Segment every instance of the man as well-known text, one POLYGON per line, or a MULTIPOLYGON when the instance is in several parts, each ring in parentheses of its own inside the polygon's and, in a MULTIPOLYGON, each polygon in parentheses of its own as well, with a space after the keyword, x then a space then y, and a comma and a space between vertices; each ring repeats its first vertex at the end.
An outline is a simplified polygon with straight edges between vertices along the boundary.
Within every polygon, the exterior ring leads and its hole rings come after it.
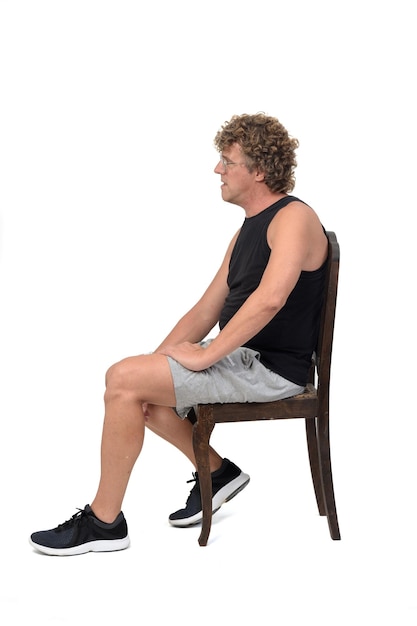
MULTIPOLYGON (((129 357, 110 367, 106 376, 105 413, 101 451, 101 474, 97 492, 92 502, 66 522, 51 530, 33 533, 30 543, 42 553, 63 555, 99 551, 121 550, 129 546, 127 524, 121 509, 130 475, 143 444, 145 426, 178 448, 196 466, 192 443, 192 423, 187 417, 191 407, 198 402, 236 402, 276 400, 298 394, 305 387, 312 353, 315 348, 324 284, 327 238, 316 213, 305 203, 290 195, 294 185, 295 153, 298 143, 275 118, 262 114, 235 116, 220 129, 214 140, 221 157, 214 171, 220 176, 222 198, 243 208, 245 217, 242 227, 232 239, 219 270, 201 298, 180 320, 153 354, 129 357), (213 339, 204 341, 217 323, 221 329, 213 339)), ((210 462, 213 484, 213 510, 217 509, 247 485, 250 477, 210 447, 210 462)), ((202 518, 198 477, 194 473, 195 483, 185 507, 170 515, 169 520, 173 526, 185 526, 199 522, 202 518)))

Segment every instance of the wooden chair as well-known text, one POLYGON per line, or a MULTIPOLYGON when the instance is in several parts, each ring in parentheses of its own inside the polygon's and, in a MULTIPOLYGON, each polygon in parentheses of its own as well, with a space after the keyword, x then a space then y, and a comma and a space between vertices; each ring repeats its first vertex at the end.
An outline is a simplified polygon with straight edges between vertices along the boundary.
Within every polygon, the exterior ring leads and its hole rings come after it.
POLYGON ((303 393, 287 399, 263 403, 230 403, 200 404, 194 407, 196 421, 193 428, 193 442, 201 494, 203 516, 201 533, 198 541, 201 546, 207 546, 212 520, 212 487, 208 452, 210 436, 216 423, 279 419, 305 418, 309 459, 312 477, 319 514, 327 517, 331 538, 335 540, 340 539, 333 484, 330 453, 329 426, 329 397, 332 349, 339 267, 339 246, 334 232, 327 232, 329 244, 325 296, 321 317, 319 340, 315 354, 313 355, 308 384, 303 393))

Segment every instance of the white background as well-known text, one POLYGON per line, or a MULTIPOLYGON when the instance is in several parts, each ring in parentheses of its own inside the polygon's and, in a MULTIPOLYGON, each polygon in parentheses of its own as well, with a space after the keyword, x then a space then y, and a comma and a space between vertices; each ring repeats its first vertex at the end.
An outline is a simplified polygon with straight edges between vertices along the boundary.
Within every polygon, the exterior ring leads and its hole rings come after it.
POLYGON ((393 623, 404 626, 417 624, 416 539, 415 279, 414 230, 416 160, 415 31, 412 0, 339 2, 216 0, 202 4, 190 0, 143 2, 123 0, 0 0, 0 266, 1 556, 0 619, 6 626, 104 623, 193 624, 334 625, 393 623), (29 533, 61 523, 93 498, 98 478, 104 372, 118 358, 152 350, 206 287, 243 218, 242 209, 221 202, 213 138, 220 126, 234 114, 261 111, 277 116, 299 142, 296 194, 315 208, 327 229, 336 231, 341 247, 341 268, 332 378, 331 427, 333 468, 342 542, 330 541, 326 521, 317 515, 307 462, 302 422, 218 426, 211 441, 252 476, 250 487, 217 514, 208 547, 197 546, 199 528, 180 530, 168 526, 167 515, 184 504, 189 488, 190 464, 160 439, 148 434, 124 504, 132 545, 126 552, 58 559, 37 555, 26 542, 29 533))

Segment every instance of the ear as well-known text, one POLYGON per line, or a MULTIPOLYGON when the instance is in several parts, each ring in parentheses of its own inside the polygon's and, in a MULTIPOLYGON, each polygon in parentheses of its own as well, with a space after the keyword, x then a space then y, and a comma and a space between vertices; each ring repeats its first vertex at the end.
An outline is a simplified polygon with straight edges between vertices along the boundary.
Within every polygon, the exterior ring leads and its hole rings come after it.
POLYGON ((256 181, 259 182, 264 182, 265 178, 265 175, 263 171, 258 170, 256 173, 255 178, 256 181))

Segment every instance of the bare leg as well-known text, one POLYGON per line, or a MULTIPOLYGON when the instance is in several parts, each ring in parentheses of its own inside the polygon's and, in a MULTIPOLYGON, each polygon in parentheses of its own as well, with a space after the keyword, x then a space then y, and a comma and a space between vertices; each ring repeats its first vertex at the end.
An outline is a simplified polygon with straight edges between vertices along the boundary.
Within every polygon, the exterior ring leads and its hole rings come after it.
MULTIPOLYGON (((192 424, 187 420, 181 420, 170 407, 175 406, 175 396, 170 369, 166 356, 153 354, 127 358, 112 366, 106 374, 105 411, 101 449, 101 472, 98 490, 91 506, 95 514, 103 521, 110 523, 116 518, 122 507, 122 503, 133 467, 141 451, 144 439, 145 419, 142 407, 143 403, 150 405, 150 415, 147 424, 152 430, 183 452, 195 466, 195 461, 192 445, 192 424)), ((210 455, 213 471, 220 466, 222 459, 213 449, 210 455)))
POLYGON ((96 515, 105 522, 112 522, 121 510, 123 500, 131 473, 143 445, 145 420, 142 408, 143 402, 157 402, 171 407, 175 402, 175 397, 170 370, 166 357, 162 355, 145 355, 136 357, 130 357, 112 366, 106 374, 105 411, 101 449, 101 474, 98 490, 91 506, 96 515))
MULTIPOLYGON (((196 461, 193 448, 192 439, 193 424, 187 419, 181 420, 173 409, 161 406, 149 405, 149 416, 146 421, 146 426, 155 433, 179 449, 191 462, 196 469, 196 461)), ((212 472, 220 468, 223 459, 213 448, 209 447, 210 470, 212 472)))

